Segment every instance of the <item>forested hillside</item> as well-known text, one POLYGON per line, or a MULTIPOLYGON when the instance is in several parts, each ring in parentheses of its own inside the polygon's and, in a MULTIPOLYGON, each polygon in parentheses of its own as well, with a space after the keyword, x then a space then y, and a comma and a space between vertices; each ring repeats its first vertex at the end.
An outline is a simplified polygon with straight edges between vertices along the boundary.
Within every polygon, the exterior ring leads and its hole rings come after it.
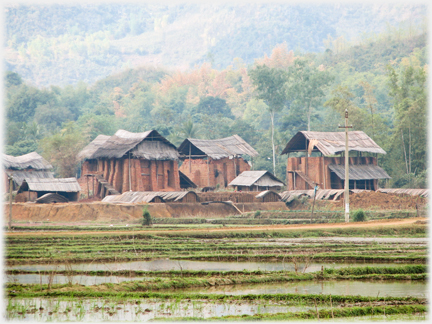
POLYGON ((217 138, 239 134, 259 152, 260 156, 253 161, 255 169, 265 169, 273 172, 273 146, 274 142, 276 176, 285 179, 286 156, 279 155, 289 139, 299 130, 338 131, 337 124, 343 124, 343 112, 348 109, 354 130, 363 130, 388 152, 379 157, 379 163, 393 177, 388 185, 398 187, 424 187, 427 173, 426 152, 427 118, 427 37, 422 28, 399 27, 371 36, 352 46, 340 46, 339 42, 327 43, 326 50, 320 53, 301 53, 295 51, 285 42, 273 47, 269 54, 255 57, 252 65, 237 57, 228 67, 218 69, 208 61, 186 70, 148 66, 130 69, 89 84, 81 80, 73 85, 39 88, 26 81, 22 75, 9 71, 5 75, 6 95, 6 154, 19 155, 36 150, 52 162, 59 176, 74 176, 79 168, 75 157, 77 152, 99 134, 111 135, 119 128, 134 132, 155 129, 177 145, 187 138, 217 138))
POLYGON ((277 44, 286 43, 288 48, 296 53, 316 53, 333 48, 334 53, 340 52, 354 43, 358 44, 372 35, 399 28, 402 22, 407 31, 425 27, 424 16, 427 8, 423 5, 391 4, 322 4, 310 3, 293 5, 253 3, 249 4, 173 4, 169 5, 143 4, 109 4, 70 5, 10 5, 5 8, 6 44, 5 56, 7 69, 18 73, 26 80, 37 86, 63 86, 68 84, 75 85, 80 81, 91 84, 111 74, 144 65, 154 67, 186 70, 206 62, 212 63, 212 68, 220 70, 232 65, 235 58, 240 58, 247 66, 253 64, 255 59, 269 54, 277 44))

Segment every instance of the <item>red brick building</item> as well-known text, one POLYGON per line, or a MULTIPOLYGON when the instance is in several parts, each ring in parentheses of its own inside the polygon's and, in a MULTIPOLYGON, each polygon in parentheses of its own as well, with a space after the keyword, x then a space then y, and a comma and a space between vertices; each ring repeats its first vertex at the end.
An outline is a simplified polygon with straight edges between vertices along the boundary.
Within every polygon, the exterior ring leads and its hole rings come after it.
MULTIPOLYGON (((289 141, 281 154, 288 154, 287 165, 287 190, 302 190, 313 189, 316 184, 322 189, 343 189, 345 177, 345 159, 343 155, 345 151, 345 132, 322 132, 300 131, 289 141), (290 157, 290 153, 295 153, 299 154, 300 151, 302 156, 290 157)), ((357 189, 378 190, 378 180, 390 178, 388 174, 380 167, 377 164, 376 154, 386 154, 386 152, 374 142, 371 138, 361 131, 353 131, 348 133, 349 153, 349 183, 350 189, 357 189)))
POLYGON ((247 155, 251 157, 255 157, 259 154, 238 135, 234 135, 226 138, 211 140, 191 139, 187 139, 177 148, 182 158, 183 162, 179 169, 184 174, 199 187, 214 187, 218 186, 224 188, 243 171, 249 171, 251 168, 250 164, 243 159, 243 155, 247 155))
POLYGON ((142 133, 133 133, 123 130, 119 130, 112 136, 100 135, 80 152, 78 156, 82 162, 81 175, 82 173, 81 185, 87 189, 82 192, 87 193, 91 191, 102 198, 111 194, 118 194, 128 191, 180 191, 180 184, 178 168, 179 155, 175 146, 157 132, 153 130, 142 133))

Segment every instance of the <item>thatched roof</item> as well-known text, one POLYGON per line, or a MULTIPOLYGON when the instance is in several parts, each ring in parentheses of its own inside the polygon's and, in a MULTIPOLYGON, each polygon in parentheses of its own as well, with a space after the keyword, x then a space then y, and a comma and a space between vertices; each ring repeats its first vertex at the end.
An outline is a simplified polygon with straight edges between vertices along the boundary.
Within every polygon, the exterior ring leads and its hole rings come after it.
MULTIPOLYGON (((345 132, 322 132, 300 131, 288 142, 285 148, 282 152, 281 155, 291 152, 304 151, 309 149, 309 145, 313 145, 313 151, 319 151, 326 156, 333 155, 345 151, 345 132)), ((354 151, 385 154, 387 153, 362 131, 352 131, 348 133, 348 137, 349 151, 354 151)))
POLYGON ((247 155, 254 157, 259 155, 257 151, 253 148, 238 135, 234 135, 226 138, 212 140, 192 139, 191 138, 185 139, 179 147, 178 151, 186 158, 189 156, 189 149, 192 156, 199 157, 209 156, 213 159, 218 159, 236 156, 247 155))
POLYGON ((97 149, 103 145, 110 137, 110 136, 100 134, 102 135, 99 135, 91 142, 78 154, 78 158, 79 160, 86 159, 92 159, 93 154, 95 153, 97 149))
MULTIPOLYGON (((390 179, 391 177, 381 167, 374 165, 353 165, 349 164, 349 180, 360 180, 381 179, 390 179)), ((343 165, 330 164, 329 166, 330 170, 334 172, 340 179, 345 180, 345 166, 343 165)))
POLYGON ((130 153, 132 157, 148 159, 149 160, 176 160, 180 157, 175 146, 157 132, 158 131, 153 130, 141 133, 133 133, 123 130, 118 130, 114 135, 107 138, 105 137, 98 137, 81 151, 78 156, 80 159, 121 158, 126 154, 130 153))
POLYGON ((81 189, 79 184, 75 178, 65 178, 43 179, 39 179, 33 178, 31 179, 25 179, 19 189, 18 193, 25 191, 51 192, 79 192, 81 189))
POLYGON ((32 152, 27 154, 20 156, 15 157, 10 155, 3 154, 3 164, 6 169, 12 169, 21 170, 26 169, 45 170, 49 170, 54 167, 42 157, 42 156, 35 152, 32 152))
POLYGON ((227 185, 232 186, 252 186, 271 187, 278 186, 283 187, 285 184, 277 178, 271 173, 267 171, 244 171, 227 185))
POLYGON ((46 178, 53 179, 55 174, 51 171, 37 170, 12 170, 10 171, 6 171, 6 172, 8 176, 12 176, 13 180, 17 185, 21 185, 25 178, 26 179, 32 179, 34 178, 39 179, 46 178))

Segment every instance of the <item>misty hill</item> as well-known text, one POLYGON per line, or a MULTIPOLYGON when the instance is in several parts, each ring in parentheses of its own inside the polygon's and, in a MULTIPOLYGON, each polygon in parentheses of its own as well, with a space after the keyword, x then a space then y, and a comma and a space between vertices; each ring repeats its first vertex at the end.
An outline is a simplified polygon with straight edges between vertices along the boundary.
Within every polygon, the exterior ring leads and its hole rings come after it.
POLYGON ((234 58, 240 58, 247 64, 253 63, 254 59, 269 54, 276 44, 286 43, 288 49, 298 52, 323 52, 336 43, 357 41, 363 37, 390 29, 402 23, 415 26, 422 23, 426 10, 425 5, 351 4, 311 4, 302 5, 268 4, 205 5, 189 4, 168 5, 138 4, 63 5, 16 5, 5 7, 6 33, 6 69, 19 73, 23 78, 39 86, 75 84, 80 80, 91 83, 119 71, 138 66, 163 67, 185 70, 207 61, 216 69, 223 69, 232 63, 234 58))

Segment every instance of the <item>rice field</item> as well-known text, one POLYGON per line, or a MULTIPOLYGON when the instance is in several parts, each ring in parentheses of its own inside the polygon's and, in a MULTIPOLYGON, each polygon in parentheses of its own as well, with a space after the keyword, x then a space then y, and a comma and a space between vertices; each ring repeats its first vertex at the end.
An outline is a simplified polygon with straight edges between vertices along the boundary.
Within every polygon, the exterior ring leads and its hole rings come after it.
POLYGON ((234 231, 235 225, 215 231, 192 224, 182 224, 172 230, 155 225, 151 228, 131 226, 125 230, 111 229, 101 232, 90 227, 77 229, 59 227, 46 229, 46 225, 6 236, 4 254, 5 266, 6 320, 72 321, 225 320, 335 320, 340 319, 363 320, 385 320, 398 319, 418 321, 427 320, 427 255, 427 228, 424 224, 361 228, 261 229, 234 231), (158 264, 158 268, 150 268, 150 264, 158 264))

